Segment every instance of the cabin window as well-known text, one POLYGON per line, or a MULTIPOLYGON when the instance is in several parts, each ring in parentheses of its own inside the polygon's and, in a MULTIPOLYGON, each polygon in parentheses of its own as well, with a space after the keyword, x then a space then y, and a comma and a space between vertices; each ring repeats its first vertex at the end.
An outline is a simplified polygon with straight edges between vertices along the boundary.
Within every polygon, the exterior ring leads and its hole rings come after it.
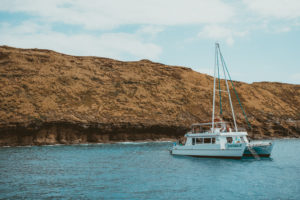
POLYGON ((216 140, 216 138, 212 138, 212 144, 215 144, 216 140))
POLYGON ((211 143, 211 138, 204 138, 204 143, 207 143, 205 144, 210 143, 211 143))
POLYGON ((241 141, 240 137, 236 137, 234 138, 236 143, 241 143, 241 141))
POLYGON ((198 144, 202 144, 203 142, 203 138, 196 138, 196 143, 198 144))
POLYGON ((192 145, 195 145, 195 138, 192 138, 192 145))
POLYGON ((241 137, 241 142, 244 143, 245 143, 244 137, 241 137))
POLYGON ((231 144, 233 140, 232 137, 227 137, 226 140, 227 138, 227 143, 231 144))

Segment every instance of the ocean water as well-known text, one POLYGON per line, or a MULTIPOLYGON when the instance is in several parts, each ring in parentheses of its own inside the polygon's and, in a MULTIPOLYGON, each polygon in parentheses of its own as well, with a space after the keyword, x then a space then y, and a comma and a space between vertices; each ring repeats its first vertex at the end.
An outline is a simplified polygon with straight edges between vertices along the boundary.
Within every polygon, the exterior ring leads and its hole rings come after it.
POLYGON ((168 149, 172 146, 172 142, 152 143, 120 143, 116 144, 39 146, 29 147, 0 147, 0 199, 126 199, 300 199, 300 140, 296 139, 274 140, 275 144, 271 158, 266 158, 259 161, 252 159, 232 160, 171 156, 168 149))

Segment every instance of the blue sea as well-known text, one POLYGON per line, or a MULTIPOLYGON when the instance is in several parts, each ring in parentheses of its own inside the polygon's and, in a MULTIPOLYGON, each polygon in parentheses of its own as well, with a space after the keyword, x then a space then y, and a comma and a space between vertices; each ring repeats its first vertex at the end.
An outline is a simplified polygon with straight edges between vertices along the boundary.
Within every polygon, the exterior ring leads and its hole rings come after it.
POLYGON ((0 147, 0 199, 137 199, 272 199, 300 199, 300 139, 287 139, 285 140, 274 140, 275 145, 271 157, 259 160, 249 158, 240 160, 215 159, 173 156, 167 150, 172 146, 172 142, 127 143, 109 144, 77 145, 36 146, 30 147, 0 147))

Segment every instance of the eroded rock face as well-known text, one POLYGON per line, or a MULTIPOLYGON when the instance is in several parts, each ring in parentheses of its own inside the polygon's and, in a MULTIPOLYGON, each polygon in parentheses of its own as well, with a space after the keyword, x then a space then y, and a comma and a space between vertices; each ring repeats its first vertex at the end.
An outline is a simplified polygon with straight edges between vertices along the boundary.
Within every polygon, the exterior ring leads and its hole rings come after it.
MULTIPOLYGON (((1 46, 0 54, 0 145, 34 145, 64 143, 63 144, 77 143, 152 140, 158 140, 164 138, 175 139, 183 135, 192 123, 211 120, 213 78, 184 67, 170 66, 145 60, 134 62, 123 62, 106 58, 92 57, 78 57, 66 55, 47 50, 31 49, 19 49, 1 46)), ((264 82, 249 84, 241 82, 234 82, 237 91, 244 106, 252 128, 247 127, 241 110, 238 106, 238 102, 233 92, 233 101, 239 126, 246 127, 252 138, 300 137, 300 85, 264 82)), ((226 93, 222 93, 224 119, 231 119, 230 110, 226 93)), ((221 87, 225 88, 225 83, 221 81, 221 87)))
POLYGON ((137 141, 170 140, 181 137, 182 133, 186 131, 185 127, 163 126, 145 126, 138 124, 99 124, 82 124, 78 123, 76 124, 57 122, 52 122, 50 123, 45 123, 38 127, 26 127, 18 125, 8 128, 2 128, 0 136, 0 144, 3 146, 32 145, 62 144, 98 143, 102 143, 124 141, 137 141))

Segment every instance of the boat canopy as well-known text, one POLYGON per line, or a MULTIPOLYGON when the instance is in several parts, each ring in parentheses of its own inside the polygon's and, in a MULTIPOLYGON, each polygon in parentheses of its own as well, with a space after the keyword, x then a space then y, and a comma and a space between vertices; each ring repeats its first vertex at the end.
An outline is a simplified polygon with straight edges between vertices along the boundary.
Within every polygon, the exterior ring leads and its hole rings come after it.
MULTIPOLYGON (((191 132, 194 133, 198 133, 211 132, 211 128, 212 122, 208 122, 204 123, 198 123, 192 124, 191 128, 191 132)), ((227 128, 229 132, 230 124, 230 123, 221 121, 222 122, 214 122, 215 126, 215 128, 219 128, 221 132, 226 131, 227 128)))

